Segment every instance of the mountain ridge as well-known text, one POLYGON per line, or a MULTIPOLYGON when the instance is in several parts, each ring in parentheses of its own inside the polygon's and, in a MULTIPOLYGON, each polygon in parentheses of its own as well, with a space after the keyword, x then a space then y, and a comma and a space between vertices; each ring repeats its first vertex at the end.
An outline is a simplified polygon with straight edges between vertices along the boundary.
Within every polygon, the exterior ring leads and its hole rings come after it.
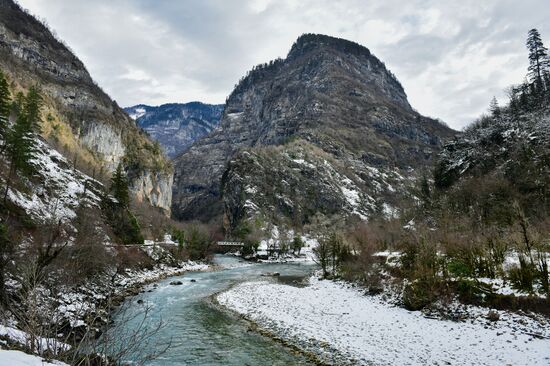
MULTIPOLYGON (((175 160, 173 211, 176 218, 207 220, 234 210, 221 203, 223 187, 222 178, 236 155, 244 150, 270 146, 283 146, 291 140, 301 140, 306 144, 315 146, 351 166, 359 165, 406 169, 412 166, 417 167, 431 160, 433 153, 439 151, 443 140, 457 133, 435 120, 420 115, 410 107, 403 89, 393 74, 366 48, 351 42, 328 36, 307 34, 298 38, 286 59, 278 59, 254 68, 242 78, 228 98, 219 127, 206 137, 196 142, 175 160)), ((340 193, 335 207, 341 207, 345 200, 340 193)), ((243 206, 246 200, 231 200, 235 204, 243 206)), ((226 218, 225 222, 233 222, 232 227, 238 221, 226 218)), ((234 194, 245 193, 244 187, 234 194)))
POLYGON ((208 104, 197 101, 186 103, 167 103, 157 106, 150 106, 143 104, 125 108, 125 111, 135 120, 137 125, 148 133, 154 140, 159 142, 169 157, 174 158, 189 147, 195 141, 201 138, 209 133, 218 125, 224 105, 216 105, 208 104))

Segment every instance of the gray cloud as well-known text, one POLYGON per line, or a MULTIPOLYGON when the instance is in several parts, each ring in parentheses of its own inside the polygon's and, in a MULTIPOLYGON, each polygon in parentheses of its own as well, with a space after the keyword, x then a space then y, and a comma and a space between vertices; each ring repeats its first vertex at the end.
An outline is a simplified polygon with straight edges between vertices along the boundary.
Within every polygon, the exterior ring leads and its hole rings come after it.
POLYGON ((550 30, 544 27, 550 20, 550 9, 544 0, 461 0, 412 0, 405 2, 398 0, 347 0, 343 1, 323 0, 182 0, 178 1, 156 0, 18 0, 22 5, 46 20, 61 38, 72 47, 98 82, 120 105, 151 104, 197 100, 214 103, 223 102, 241 76, 254 65, 278 57, 284 57, 295 39, 305 32, 323 33, 356 41, 370 48, 401 79, 412 105, 424 114, 443 119, 456 128, 461 128, 485 110, 494 94, 504 102, 506 86, 523 81, 527 65, 524 41, 528 28, 538 27, 543 36, 550 36, 550 30))

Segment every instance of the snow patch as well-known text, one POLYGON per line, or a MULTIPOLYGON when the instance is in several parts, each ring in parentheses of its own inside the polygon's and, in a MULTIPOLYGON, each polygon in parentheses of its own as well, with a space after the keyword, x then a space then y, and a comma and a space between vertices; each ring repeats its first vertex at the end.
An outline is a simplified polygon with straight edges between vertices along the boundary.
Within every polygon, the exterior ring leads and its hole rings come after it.
POLYGON ((139 108, 135 108, 133 112, 128 115, 134 120, 136 120, 146 114, 146 110, 142 107, 137 107, 139 108))
MULTIPOLYGON (((401 364, 415 365, 436 364, 461 365, 501 365, 505 364, 524 365, 548 365, 550 358, 550 340, 536 338, 516 330, 505 322, 462 323, 425 318, 421 312, 410 312, 402 308, 392 307, 378 297, 366 296, 360 291, 343 284, 330 281, 322 281, 312 278, 308 287, 302 288, 260 281, 241 284, 217 296, 220 303, 290 340, 312 342, 317 345, 325 344, 354 360, 356 364, 401 364)), ((542 337, 548 337, 550 330, 541 327, 542 337)))
POLYGON ((67 364, 62 362, 53 360, 47 361, 43 360, 41 357, 24 353, 24 352, 13 350, 0 350, 0 365, 11 366, 68 366, 67 364))

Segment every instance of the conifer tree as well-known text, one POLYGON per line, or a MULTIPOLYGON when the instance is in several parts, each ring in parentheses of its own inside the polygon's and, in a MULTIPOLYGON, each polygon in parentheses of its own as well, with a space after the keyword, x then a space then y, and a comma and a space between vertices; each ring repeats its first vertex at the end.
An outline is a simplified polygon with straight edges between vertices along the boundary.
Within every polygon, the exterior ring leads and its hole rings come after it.
POLYGON ((530 64, 528 68, 530 80, 538 87, 543 87, 543 76, 546 70, 548 70, 548 51, 542 41, 540 34, 537 29, 531 29, 528 33, 526 45, 529 51, 529 60, 530 64))
POLYGON ((17 114, 15 122, 12 128, 7 132, 5 148, 8 159, 10 163, 4 196, 5 203, 9 189, 13 176, 19 172, 28 175, 34 174, 34 167, 31 161, 34 155, 35 148, 34 141, 35 135, 39 130, 41 116, 40 112, 42 105, 42 100, 39 90, 35 87, 31 87, 26 97, 19 93, 12 108, 17 114))
POLYGON ((111 190, 120 207, 123 208, 127 208, 129 204, 129 191, 128 182, 127 178, 122 169, 122 165, 119 164, 111 180, 111 190))
POLYGON ((31 133, 36 134, 40 133, 41 129, 40 124, 41 120, 40 111, 43 105, 43 100, 40 91, 37 87, 31 86, 27 95, 25 99, 24 109, 29 130, 31 133))
POLYGON ((1 70, 0 73, 0 138, 2 141, 2 147, 5 146, 5 141, 9 125, 9 121, 10 107, 11 103, 9 90, 8 83, 1 70))
POLYGON ((143 243, 143 238, 138 220, 130 210, 129 181, 120 163, 112 176, 111 181, 110 192, 116 200, 116 203, 105 194, 102 204, 111 226, 119 239, 126 244, 130 244, 143 243))
POLYGON ((493 119, 497 120, 500 119, 501 113, 501 111, 497 100, 496 97, 493 97, 490 103, 490 105, 489 109, 493 119))
POLYGON ((13 249, 13 243, 9 235, 7 225, 0 223, 0 303, 4 305, 6 301, 5 284, 5 274, 8 266, 11 260, 11 256, 13 249))

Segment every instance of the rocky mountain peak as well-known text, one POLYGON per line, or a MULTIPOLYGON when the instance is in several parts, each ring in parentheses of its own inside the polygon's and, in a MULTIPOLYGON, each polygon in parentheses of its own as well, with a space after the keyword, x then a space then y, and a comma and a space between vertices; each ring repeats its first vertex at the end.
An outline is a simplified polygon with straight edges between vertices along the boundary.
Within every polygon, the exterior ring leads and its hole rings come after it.
POLYGON ((220 126, 177 158, 174 181, 173 212, 178 219, 208 219, 224 213, 230 226, 235 227, 250 211, 250 207, 277 207, 287 215, 291 212, 302 224, 318 211, 325 214, 339 212, 347 205, 364 217, 378 205, 373 197, 380 196, 382 188, 390 180, 382 177, 399 176, 381 171, 385 169, 408 169, 425 165, 438 152, 444 139, 453 135, 454 131, 432 119, 421 116, 410 107, 404 89, 392 73, 366 48, 350 41, 322 35, 307 34, 302 36, 294 43, 287 57, 256 66, 242 78, 227 99, 220 126), (290 164, 299 164, 294 161, 305 162, 304 166, 320 172, 306 176, 296 175, 294 169, 287 169, 290 164), (264 179, 254 172, 262 171, 268 182, 274 175, 282 182, 292 183, 292 187, 282 186, 275 194, 272 184, 258 181, 264 179), (348 196, 344 197, 337 181, 348 181, 348 196), (314 195, 303 202, 297 199, 299 192, 314 195), (248 200, 248 211, 244 209, 248 196, 256 198, 248 200), (364 175, 365 171, 378 172, 373 175, 364 175), (324 197, 317 197, 319 191, 325 191, 324 197), (280 205, 273 202, 286 199, 280 205), (318 200, 331 201, 324 205, 318 200), (379 182, 374 184, 374 175, 379 182), (281 148, 265 149, 274 146, 281 148))
POLYGON ((352 58, 354 62, 363 66, 353 71, 360 73, 370 72, 374 77, 380 77, 385 79, 386 87, 391 87, 393 95, 400 102, 409 107, 406 94, 401 84, 393 73, 386 68, 385 64, 372 54, 368 48, 355 42, 335 37, 319 34, 304 34, 296 40, 287 56, 287 60, 298 60, 301 58, 310 58, 324 59, 329 61, 340 67, 346 67, 346 61, 350 62, 352 58), (364 67, 368 68, 365 71, 364 67))

